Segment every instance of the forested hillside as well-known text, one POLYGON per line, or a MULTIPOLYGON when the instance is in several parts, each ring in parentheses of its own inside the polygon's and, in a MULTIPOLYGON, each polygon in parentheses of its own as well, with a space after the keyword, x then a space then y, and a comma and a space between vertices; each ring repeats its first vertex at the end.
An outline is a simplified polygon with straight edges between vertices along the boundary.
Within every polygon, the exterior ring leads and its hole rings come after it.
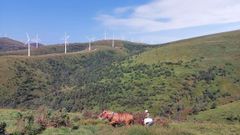
MULTIPOLYGON (((117 63, 124 60, 133 55, 140 53, 153 46, 139 45, 128 42, 123 42, 123 44, 117 41, 115 50, 108 45, 93 43, 94 50, 90 52, 84 51, 79 52, 73 45, 71 49, 74 53, 70 53, 66 55, 54 53, 50 54, 52 47, 46 47, 40 48, 40 52, 46 50, 39 54, 42 56, 27 57, 23 56, 17 52, 12 52, 14 55, 5 54, 0 57, 0 61, 1 65, 0 70, 1 74, 0 79, 1 86, 0 84, 1 105, 2 107, 25 108, 36 108, 37 106, 45 104, 56 109, 65 107, 70 111, 75 111, 85 109, 92 109, 94 105, 88 105, 94 102, 98 103, 98 99, 92 99, 91 103, 88 101, 90 96, 97 96, 90 91, 101 92, 96 88, 103 76, 108 76, 108 67, 114 63, 117 63), (74 99, 71 95, 77 96, 74 99), (77 93, 82 93, 79 95, 75 94, 77 93), (42 55, 46 53, 47 55, 42 55), (80 91, 85 91, 85 93, 80 91)), ((76 47, 81 49, 81 45, 76 47)))
POLYGON ((191 39, 167 44, 156 48, 124 42, 115 49, 104 46, 90 53, 86 52, 74 53, 66 55, 51 55, 35 56, 31 58, 7 55, 0 56, 0 61, 1 65, 0 72, 0 104, 2 107, 23 108, 35 108, 41 105, 46 105, 52 108, 57 109, 65 107, 69 111, 94 110, 99 110, 105 108, 111 109, 117 111, 141 111, 148 108, 154 115, 171 116, 174 118, 178 118, 197 113, 208 109, 215 108, 219 105, 226 104, 240 99, 240 39, 240 31, 230 32, 191 39))

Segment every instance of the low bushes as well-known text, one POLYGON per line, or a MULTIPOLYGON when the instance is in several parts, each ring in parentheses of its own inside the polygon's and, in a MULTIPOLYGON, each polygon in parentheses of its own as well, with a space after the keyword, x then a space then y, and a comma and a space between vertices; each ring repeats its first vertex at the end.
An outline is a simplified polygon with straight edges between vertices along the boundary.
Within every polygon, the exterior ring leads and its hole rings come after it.
POLYGON ((35 135, 41 133, 45 128, 44 126, 40 124, 35 122, 33 112, 28 111, 30 112, 20 113, 19 114, 17 120, 16 127, 17 125, 16 131, 12 134, 17 135, 35 135))
POLYGON ((134 124, 144 125, 144 122, 143 121, 145 117, 145 114, 141 112, 138 112, 134 114, 134 124))
POLYGON ((98 118, 98 114, 100 113, 88 111, 84 111, 83 114, 83 118, 88 119, 97 119, 98 118))
POLYGON ((156 117, 155 119, 154 117, 154 122, 156 125, 160 125, 164 127, 169 127, 169 125, 171 121, 169 119, 162 117, 156 117))
POLYGON ((16 126, 17 126, 16 131, 12 134, 19 135, 34 135, 39 134, 43 131, 48 127, 52 127, 56 128, 61 127, 69 127, 71 126, 70 122, 69 117, 65 110, 63 109, 55 111, 50 110, 45 107, 40 107, 38 110, 34 111, 30 111, 23 113, 19 113, 18 116, 16 126))
POLYGON ((106 121, 93 119, 85 119, 80 121, 80 125, 94 125, 107 124, 106 121))
POLYGON ((1 122, 0 125, 0 135, 5 135, 5 130, 6 126, 7 126, 5 122, 1 122))

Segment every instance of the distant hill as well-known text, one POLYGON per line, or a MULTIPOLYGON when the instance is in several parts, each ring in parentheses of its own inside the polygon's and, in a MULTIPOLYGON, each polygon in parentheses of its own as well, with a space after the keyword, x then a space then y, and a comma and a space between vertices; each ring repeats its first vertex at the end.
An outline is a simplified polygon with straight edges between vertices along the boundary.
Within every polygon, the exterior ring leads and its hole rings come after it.
POLYGON ((11 51, 25 49, 26 47, 24 44, 24 43, 18 41, 5 37, 0 37, 0 52, 11 51))
MULTIPOLYGON (((45 46, 40 44, 40 46, 39 48, 35 48, 36 43, 31 43, 31 46, 33 46, 31 49, 31 55, 37 55, 56 54, 63 54, 64 52, 64 44, 57 44, 45 46)), ((133 53, 137 53, 142 52, 145 47, 150 48, 154 47, 155 46, 150 46, 146 44, 141 44, 125 41, 117 40, 116 39, 115 44, 116 49, 120 50, 123 49, 126 51, 133 53)), ((71 43, 67 45, 67 52, 71 53, 74 52, 82 52, 80 51, 88 50, 89 44, 90 43, 71 43)), ((93 50, 97 49, 101 49, 112 48, 112 40, 100 40, 91 43, 92 49, 93 50)), ((3 55, 25 55, 27 54, 27 50, 25 49, 23 50, 19 50, 4 52, 0 52, 0 56, 3 55)))
MULTIPOLYGON (((18 53, 19 49, 21 51, 27 49, 27 45, 26 45, 23 43, 19 41, 6 37, 0 37, 0 53, 5 53, 9 54, 7 53, 15 54, 13 53, 17 51, 18 53)), ((34 42, 30 43, 30 44, 32 48, 36 48, 36 43, 32 43, 34 42)), ((45 45, 41 43, 38 44, 39 47, 43 47, 45 45)))
MULTIPOLYGON (((36 43, 32 42, 31 44, 30 42, 31 47, 36 48, 36 43)), ((44 44, 40 43, 38 43, 38 47, 41 47, 46 46, 44 44)))
POLYGON ((205 36, 171 43, 166 45, 152 46, 123 41, 116 41, 116 48, 111 48, 111 41, 100 41, 93 43, 93 51, 87 51, 88 43, 77 43, 68 45, 69 53, 66 55, 63 54, 64 47, 61 45, 45 46, 38 49, 33 49, 33 57, 26 57, 26 52, 13 52, 13 54, 2 54, 0 57, 0 102, 1 107, 21 108, 35 108, 41 105, 46 105, 54 109, 65 108, 69 111, 94 110, 100 110, 106 108, 116 111, 142 111, 147 108, 154 115, 168 116, 177 119, 182 119, 189 115, 194 115, 200 112, 239 100, 240 98, 240 60, 240 31, 229 32, 205 36))

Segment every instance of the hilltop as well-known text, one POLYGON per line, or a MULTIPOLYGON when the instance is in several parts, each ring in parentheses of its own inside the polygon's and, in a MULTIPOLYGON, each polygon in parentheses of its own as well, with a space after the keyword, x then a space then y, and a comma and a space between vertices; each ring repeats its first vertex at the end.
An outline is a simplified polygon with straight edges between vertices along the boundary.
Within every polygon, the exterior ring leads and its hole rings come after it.
MULTIPOLYGON (((40 47, 39 48, 35 48, 35 44, 33 42, 32 44, 33 48, 31 48, 31 54, 32 56, 36 56, 50 54, 63 54, 64 52, 64 44, 57 44, 49 45, 45 46, 41 44, 39 45, 40 47)), ((140 52, 146 47, 150 48, 155 46, 150 46, 146 44, 140 44, 132 42, 119 40, 115 40, 115 49, 119 50, 123 50, 132 53, 138 53, 140 52)), ((88 51, 89 43, 69 43, 67 46, 67 52, 71 53, 76 52, 88 51)), ((112 48, 112 40, 98 40, 93 42, 92 41, 91 46, 92 50, 102 50, 112 48)), ((9 55, 25 55, 26 57, 27 52, 27 48, 23 48, 25 49, 21 49, 13 51, 8 51, 0 52, 0 56, 9 55)))
MULTIPOLYGON (((0 37, 0 54, 15 54, 15 52, 20 50, 23 51, 21 50, 25 50, 27 49, 27 45, 19 41, 6 37, 0 37)), ((34 48, 36 47, 36 43, 30 43, 31 47, 34 48)), ((43 47, 44 45, 40 43, 38 45, 39 47, 43 47)))
POLYGON ((18 41, 5 37, 0 37, 0 52, 10 51, 17 50, 26 49, 25 45, 24 44, 24 43, 18 41))
POLYGON ((117 111, 141 111, 148 108, 154 115, 169 116, 178 119, 185 119, 187 115, 191 115, 235 101, 239 100, 240 94, 240 87, 239 83, 240 73, 240 64, 239 60, 240 56, 240 31, 233 31, 175 42, 164 45, 154 46, 140 45, 136 43, 117 41, 115 49, 111 48, 110 41, 104 42, 93 43, 93 47, 97 50, 90 52, 86 51, 88 44, 82 44, 78 43, 69 45, 70 55, 62 55, 63 47, 57 45, 44 47, 38 50, 34 50, 35 56, 28 58, 24 56, 16 56, 5 54, 0 57, 0 62, 2 66, 0 69, 0 79, 1 85, 0 102, 2 107, 21 108, 35 108, 41 105, 46 105, 54 109, 65 108, 69 111, 73 111, 92 110, 96 111, 104 108, 108 108, 117 111))

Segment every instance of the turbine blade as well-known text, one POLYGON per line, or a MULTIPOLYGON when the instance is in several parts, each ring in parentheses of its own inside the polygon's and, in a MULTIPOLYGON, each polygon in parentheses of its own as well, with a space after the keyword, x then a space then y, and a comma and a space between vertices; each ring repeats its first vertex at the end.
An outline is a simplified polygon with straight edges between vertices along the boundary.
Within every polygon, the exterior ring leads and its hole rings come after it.
POLYGON ((30 41, 30 37, 28 33, 26 32, 27 39, 28 43, 30 41))

